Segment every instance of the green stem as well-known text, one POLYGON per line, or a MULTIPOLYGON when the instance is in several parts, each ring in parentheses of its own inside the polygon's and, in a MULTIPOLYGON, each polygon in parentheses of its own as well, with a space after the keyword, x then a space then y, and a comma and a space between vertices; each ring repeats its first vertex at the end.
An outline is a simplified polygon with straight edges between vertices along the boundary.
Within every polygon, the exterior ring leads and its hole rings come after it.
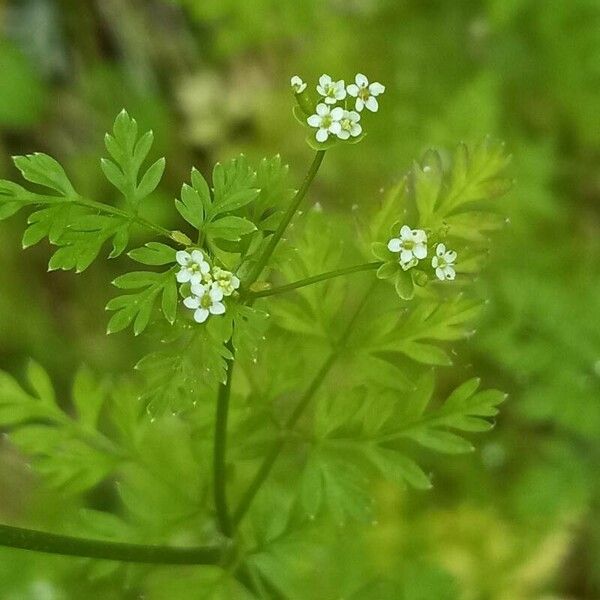
MULTIPOLYGON (((226 381, 220 384, 218 394, 214 441, 213 463, 214 489, 214 500, 218 523, 221 531, 225 536, 230 537, 232 533, 231 520, 227 504, 226 483, 226 467, 227 425, 234 364, 233 358, 227 364, 226 381)), ((233 356, 234 350, 231 339, 226 345, 233 356)))
POLYGON ((299 207, 318 171, 325 155, 325 150, 318 150, 316 154, 307 174, 301 186, 294 196, 277 229, 271 237, 267 246, 250 273, 248 277, 247 285, 249 286, 258 279, 284 233, 299 207))
POLYGON ((79 205, 101 211, 105 213, 117 216, 131 220, 159 235, 166 237, 173 241, 173 239, 169 230, 153 223, 147 219, 110 205, 104 203, 91 200, 82 197, 78 197, 75 201, 79 205))
POLYGON ((29 529, 4 525, 0 525, 0 545, 10 547, 45 553, 140 563, 169 564, 218 564, 224 558, 226 547, 207 546, 193 547, 180 547, 131 544, 88 539, 50 533, 29 529))
MULTIPOLYGON (((284 424, 282 432, 287 432, 294 427, 308 406, 313 397, 318 390, 338 358, 350 335, 355 322, 366 303, 371 291, 372 285, 357 307, 340 338, 304 393, 293 411, 284 424)), ((268 476, 273 466, 286 443, 286 438, 282 437, 276 443, 266 457, 242 498, 233 516, 233 530, 237 527, 247 512, 256 495, 268 476)))
POLYGON ((334 278, 350 274, 376 269, 383 263, 379 262, 371 262, 330 271, 288 284, 281 286, 255 292, 250 292, 250 298, 260 298, 280 294, 334 278))

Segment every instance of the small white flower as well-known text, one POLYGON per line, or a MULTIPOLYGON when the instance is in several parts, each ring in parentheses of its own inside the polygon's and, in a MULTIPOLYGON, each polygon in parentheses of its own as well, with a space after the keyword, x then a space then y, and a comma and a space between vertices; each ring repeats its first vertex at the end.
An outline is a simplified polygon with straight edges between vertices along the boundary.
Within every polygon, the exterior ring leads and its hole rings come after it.
POLYGON ((351 137, 358 137, 362 132, 362 127, 358 122, 361 118, 358 112, 345 110, 340 122, 341 130, 337 135, 340 139, 345 140, 349 139, 351 137))
POLYGON ((307 85, 299 76, 295 75, 296 76, 291 77, 290 83, 293 90, 295 94, 299 94, 301 93, 306 89, 307 85))
POLYGON ((199 250, 194 250, 190 253, 186 251, 178 251, 176 254, 176 259, 181 268, 175 277, 179 283, 189 283, 193 284, 200 283, 206 277, 210 270, 210 266, 204 257, 203 253, 199 250))
POLYGON ((372 112, 377 112, 379 105, 376 97, 385 92, 385 86, 377 82, 369 84, 367 77, 360 73, 355 76, 355 83, 347 86, 347 93, 351 96, 356 98, 355 105, 356 110, 360 112, 365 107, 372 112))
POLYGON ((418 229, 412 229, 405 224, 400 231, 399 238, 394 238, 389 241, 387 247, 391 252, 400 253, 400 263, 403 269, 407 270, 416 265, 419 260, 426 258, 427 254, 427 236, 424 230, 418 229))
POLYGON ((321 142, 325 142, 328 138, 330 134, 337 135, 341 132, 341 126, 340 122, 344 114, 344 109, 340 107, 332 108, 323 103, 319 103, 316 108, 316 114, 311 115, 307 120, 308 125, 319 129, 316 134, 317 141, 321 142))
POLYGON ((225 313, 226 307, 221 301, 223 298, 223 292, 219 286, 214 283, 210 285, 194 284, 191 287, 192 296, 186 297, 183 302, 187 308, 194 310, 194 320, 199 323, 205 322, 210 314, 215 315, 220 315, 225 313))
POLYGON ((323 74, 320 78, 316 89, 321 96, 324 97, 324 102, 328 104, 335 104, 346 97, 346 89, 344 80, 334 81, 332 79, 329 75, 323 74))
POLYGON ((436 275, 440 280, 454 280, 456 275, 454 264, 458 254, 454 251, 446 250, 446 246, 442 243, 439 243, 436 247, 436 254, 432 259, 432 267, 435 269, 436 275))
POLYGON ((215 266, 213 269, 212 274, 215 283, 222 291, 224 296, 229 296, 240 287, 240 282, 239 278, 230 272, 215 266))

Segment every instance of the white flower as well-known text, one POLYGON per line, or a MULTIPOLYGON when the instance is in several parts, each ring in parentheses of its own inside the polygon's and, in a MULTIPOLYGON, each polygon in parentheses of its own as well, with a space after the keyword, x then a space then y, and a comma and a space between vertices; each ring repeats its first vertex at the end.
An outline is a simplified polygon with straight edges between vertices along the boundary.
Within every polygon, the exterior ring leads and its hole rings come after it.
POLYGON ((194 310, 194 320, 199 323, 205 322, 210 314, 215 315, 220 315, 225 313, 225 306, 221 301, 223 298, 223 292, 217 284, 203 285, 198 283, 191 286, 191 291, 193 295, 184 299, 183 303, 188 308, 194 310))
POLYGON ((432 267, 435 269, 436 275, 440 280, 454 280, 456 275, 454 264, 458 254, 454 251, 446 250, 446 246, 442 243, 439 243, 436 247, 436 254, 432 259, 432 267))
POLYGON ((224 296, 229 296, 240 287, 240 282, 239 278, 230 272, 215 266, 212 271, 212 275, 215 281, 214 283, 222 290, 224 296))
POLYGON ((345 80, 333 81, 329 75, 323 74, 320 78, 316 89, 321 96, 324 97, 324 102, 328 104, 336 104, 338 100, 343 100, 346 96, 345 80))
POLYGON ((210 266, 204 257, 203 253, 199 250, 194 250, 190 253, 186 251, 178 251, 176 254, 176 259, 181 268, 175 277, 179 283, 189 283, 193 284, 200 283, 210 271, 210 266))
POLYGON ((321 103, 316 106, 316 114, 311 115, 307 120, 308 125, 319 129, 316 134, 317 141, 321 142, 325 142, 328 138, 330 134, 338 135, 341 130, 341 126, 340 121, 344 114, 344 109, 340 107, 331 108, 325 104, 321 103))
POLYGON ((300 77, 295 75, 295 76, 291 77, 290 83, 294 93, 299 94, 303 92, 306 89, 307 85, 300 77))
POLYGON ((387 247, 391 252, 400 253, 400 263, 403 269, 407 270, 416 265, 420 259, 426 258, 427 254, 427 236, 424 230, 418 229, 412 229, 405 224, 400 231, 399 238, 394 238, 389 241, 387 247))
POLYGON ((362 127, 358 122, 361 117, 357 112, 345 110, 340 122, 341 130, 337 135, 340 139, 346 140, 350 138, 350 136, 355 137, 359 136, 362 132, 362 127))
POLYGON ((377 82, 370 84, 366 76, 360 73, 355 76, 355 83, 347 86, 347 91, 349 95, 356 98, 355 105, 356 110, 361 112, 365 106, 370 112, 377 112, 379 106, 376 97, 385 92, 385 86, 377 82))

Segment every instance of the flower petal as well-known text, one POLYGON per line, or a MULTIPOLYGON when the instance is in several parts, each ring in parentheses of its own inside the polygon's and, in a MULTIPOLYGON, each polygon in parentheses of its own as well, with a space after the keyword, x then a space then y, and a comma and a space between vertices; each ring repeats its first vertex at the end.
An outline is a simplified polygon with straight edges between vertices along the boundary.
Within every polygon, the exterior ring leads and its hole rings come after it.
POLYGON ((357 137, 358 136, 362 133, 362 129, 361 125, 357 124, 353 124, 350 130, 350 132, 353 137, 357 137))
POLYGON ((223 296, 223 291, 219 285, 217 284, 213 284, 209 292, 210 299, 214 302, 218 302, 222 300, 223 296))
POLYGON ((238 289, 240 286, 240 281, 238 277, 234 275, 231 278, 231 284, 233 288, 234 289, 238 289))
POLYGON ((400 231, 400 237, 403 239, 411 239, 412 235, 412 231, 408 225, 403 225, 400 231))
POLYGON ((422 259, 426 258, 427 254, 427 249, 426 245, 422 244, 417 244, 414 248, 413 253, 416 258, 421 259, 422 259))
POLYGON ((333 120, 338 121, 342 119, 344 115, 344 109, 341 107, 336 107, 331 111, 330 115, 333 120))
POLYGON ((356 110, 360 112, 363 110, 364 106, 364 102, 361 98, 357 97, 356 99, 355 106, 356 110))
POLYGON ((337 135, 340 133, 341 129, 341 125, 339 121, 336 121, 332 122, 329 128, 329 130, 332 134, 337 135))
POLYGON ((201 284, 202 283, 193 283, 191 287, 191 293, 195 295, 201 297, 206 294, 207 290, 206 286, 201 284))
POLYGON ((320 127, 321 121, 321 117, 315 114, 308 117, 307 122, 309 126, 314 127, 320 127))
POLYGON ((329 135, 329 134, 328 130, 322 128, 317 131, 316 136, 315 136, 317 141, 322 143, 326 141, 328 139, 329 135))
POLYGON ((325 87, 333 82, 331 76, 324 74, 319 78, 319 82, 320 86, 325 87))
POLYGON ((190 309, 195 309, 199 308, 200 304, 200 298, 199 298, 195 296, 188 296, 190 297, 186 297, 183 301, 184 306, 185 306, 190 309))
POLYGON ((385 86, 378 82, 375 82, 369 85, 369 91, 373 96, 377 96, 384 93, 385 91, 385 86))
POLYGON ((364 87, 368 86, 369 83, 367 78, 364 74, 360 73, 358 73, 355 78, 355 80, 356 84, 360 87, 364 87))
POLYGON ((185 283, 190 281, 191 275, 190 271, 185 267, 184 267, 176 274, 176 278, 177 282, 181 283, 185 283))
POLYGON ((201 251, 196 249, 192 251, 191 256, 192 259, 195 263, 200 264, 200 263, 204 262, 204 255, 201 251))
POLYGON ((316 111, 317 115, 321 116, 321 117, 329 115, 330 111, 330 109, 327 105, 323 103, 319 103, 316 108, 316 111))
POLYGON ((447 263, 454 263, 457 257, 457 253, 454 251, 447 251, 444 257, 447 263))
POLYGON ((435 270, 437 278, 443 281, 445 280, 445 273, 443 268, 439 267, 435 270))
POLYGON ((353 97, 357 97, 359 90, 358 86, 354 84, 349 84, 346 89, 348 94, 353 97))
POLYGON ((400 251, 402 247, 402 241, 398 238, 393 238, 388 242, 387 247, 391 252, 400 252, 400 251))
POLYGON ((454 280, 455 279, 456 273, 453 267, 448 265, 445 269, 445 271, 446 279, 450 280, 454 280))
POLYGON ((377 112, 379 107, 378 101, 377 100, 374 96, 370 96, 367 100, 365 104, 367 109, 371 111, 372 112, 377 112))
POLYGON ((203 274, 207 274, 210 270, 210 265, 205 261, 204 261, 200 263, 200 272, 203 274))
POLYGON ((433 268, 435 269, 438 267, 439 263, 438 257, 436 256, 434 256, 431 263, 433 268))
POLYGON ((212 305, 209 309, 210 313, 214 315, 219 315, 224 314, 226 310, 225 305, 221 302, 216 302, 212 304, 212 305))
POLYGON ((202 323, 206 321, 209 315, 209 311, 204 308, 200 308, 195 311, 194 316, 194 320, 199 323, 202 323))
POLYGON ((443 243, 439 243, 436 247, 436 254, 440 257, 441 257, 445 254, 446 250, 446 248, 444 244, 443 243))
POLYGON ((402 248, 400 255, 400 262, 403 263, 407 263, 413 260, 414 256, 413 257, 413 253, 411 250, 403 249, 402 248))
POLYGON ((187 266, 188 265, 191 258, 191 255, 186 251, 181 250, 176 252, 176 260, 179 264, 183 266, 187 266))

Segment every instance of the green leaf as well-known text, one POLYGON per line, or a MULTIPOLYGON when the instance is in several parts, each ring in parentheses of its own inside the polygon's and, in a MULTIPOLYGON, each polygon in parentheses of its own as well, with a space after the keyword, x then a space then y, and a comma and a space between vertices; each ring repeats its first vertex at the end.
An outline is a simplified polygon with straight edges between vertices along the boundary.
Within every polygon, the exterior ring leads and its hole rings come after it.
POLYGON ((377 278, 382 279, 388 279, 395 276, 400 268, 400 267, 397 261, 390 261, 382 264, 378 269, 376 273, 377 278))
POLYGON ((145 133, 138 140, 138 128, 136 120, 131 118, 126 111, 122 110, 114 122, 112 135, 108 133, 105 136, 105 145, 113 160, 105 159, 100 160, 103 172, 110 183, 118 189, 132 208, 136 208, 140 201, 152 193, 158 185, 164 172, 165 164, 165 159, 161 158, 154 162, 146 171, 141 178, 139 177, 141 168, 151 148, 154 136, 151 131, 145 133))
POLYGON ((105 243, 112 238, 113 249, 110 256, 114 257, 120 255, 126 248, 129 238, 130 221, 127 217, 85 214, 73 220, 56 242, 60 246, 49 260, 49 270, 55 270, 59 269, 66 270, 75 269, 78 273, 87 269, 97 256, 105 243))
MULTIPOLYGON (((194 187, 192 187, 187 184, 183 184, 181 192, 181 200, 175 200, 175 204, 178 211, 185 220, 197 229, 201 230, 203 226, 205 217, 205 208, 207 205, 207 201, 202 197, 201 192, 194 187)), ((210 204, 210 195, 208 199, 208 204, 210 204)), ((206 186, 206 193, 208 190, 208 186, 206 186)))
POLYGON ((76 374, 73 383, 72 397, 80 422, 86 427, 93 429, 97 427, 100 411, 104 403, 106 395, 105 386, 97 381, 90 370, 85 367, 81 367, 76 374))
POLYGON ((149 242, 140 248, 134 249, 128 252, 128 256, 133 260, 142 264, 149 265, 159 266, 167 264, 174 263, 176 258, 176 253, 175 249, 165 244, 157 242, 149 242))
POLYGON ((411 300, 414 296, 414 283, 410 272, 400 269, 396 271, 394 283, 396 292, 401 299, 406 300, 411 300))
POLYGON ((211 222, 206 227, 206 232, 208 236, 214 239, 220 239, 230 241, 239 241, 243 236, 253 232, 257 229, 253 223, 242 217, 232 216, 227 216, 211 222))
POLYGON ((422 227, 428 227, 431 222, 441 189, 443 174, 441 160, 437 152, 430 150, 425 156, 421 165, 415 163, 412 173, 414 178, 415 198, 416 203, 419 214, 419 225, 422 227))
POLYGON ((58 192, 63 196, 73 200, 77 195, 62 166, 54 158, 42 153, 29 154, 29 155, 13 157, 13 161, 26 180, 54 190, 58 192))
POLYGON ((162 178, 165 167, 165 158, 160 158, 150 166, 143 176, 136 190, 136 198, 138 201, 146 197, 154 191, 162 178))
POLYGON ((168 322, 173 323, 176 317, 177 301, 177 293, 175 281, 175 271, 178 267, 174 267, 162 273, 148 272, 134 272, 123 275, 113 281, 114 285, 122 289, 135 289, 144 288, 138 293, 115 297, 107 304, 106 309, 116 311, 109 321, 106 333, 110 334, 123 330, 133 323, 134 334, 138 335, 145 330, 150 320, 157 299, 161 295, 161 311, 168 322))
POLYGON ((415 462, 398 452, 377 446, 371 446, 367 452, 367 456, 386 479, 401 486, 405 482, 416 489, 425 490, 431 489, 432 485, 428 477, 423 471, 415 462))

